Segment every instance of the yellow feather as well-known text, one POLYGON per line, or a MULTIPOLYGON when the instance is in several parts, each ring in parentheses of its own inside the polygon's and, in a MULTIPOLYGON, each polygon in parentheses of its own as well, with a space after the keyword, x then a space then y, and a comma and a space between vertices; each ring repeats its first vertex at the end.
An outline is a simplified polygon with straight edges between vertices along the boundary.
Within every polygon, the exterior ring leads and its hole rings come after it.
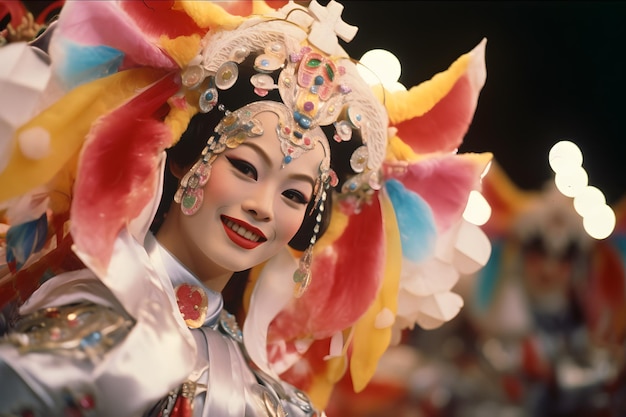
POLYGON ((458 79, 464 74, 470 63, 471 57, 471 52, 460 56, 447 70, 436 75, 431 79, 411 88, 407 91, 398 91, 390 92, 386 91, 385 98, 385 104, 391 123, 394 124, 420 116, 432 109, 440 100, 448 94, 458 79))
POLYGON ((31 128, 42 128, 48 133, 50 150, 47 156, 36 160, 30 159, 23 155, 18 146, 13 146, 9 162, 0 175, 0 202, 16 196, 24 194, 32 189, 47 183, 55 176, 80 149, 87 134, 96 118, 114 109, 163 76, 162 72, 147 68, 140 68, 122 72, 84 84, 76 88, 18 129, 12 140, 15 144, 20 134, 31 128))
POLYGON ((333 211, 331 217, 331 221, 326 231, 322 237, 318 240, 314 247, 314 254, 320 251, 324 248, 331 244, 340 237, 347 226, 349 217, 340 210, 338 204, 334 204, 333 211))
POLYGON ((401 140, 398 136, 393 136, 395 137, 390 138, 388 143, 386 160, 391 161, 415 161, 419 159, 419 156, 413 151, 411 147, 401 140))
POLYGON ((183 69, 192 59, 198 55, 200 48, 201 39, 199 35, 194 34, 189 36, 182 36, 172 39, 164 35, 161 36, 159 40, 159 44, 176 63, 183 69))
POLYGON ((208 1, 186 0, 176 2, 175 8, 183 9, 194 21, 200 28, 219 29, 232 30, 239 26, 246 18, 240 16, 232 15, 225 10, 218 4, 208 1))

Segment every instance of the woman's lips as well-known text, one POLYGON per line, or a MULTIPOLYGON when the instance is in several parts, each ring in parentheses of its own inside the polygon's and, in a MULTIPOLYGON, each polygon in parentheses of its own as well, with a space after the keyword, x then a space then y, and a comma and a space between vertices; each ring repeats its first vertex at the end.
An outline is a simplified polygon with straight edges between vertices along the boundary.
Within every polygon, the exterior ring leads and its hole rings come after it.
POLYGON ((258 246, 267 240, 264 234, 258 229, 245 222, 238 219, 222 216, 222 223, 228 237, 237 245, 245 249, 252 249, 258 246))

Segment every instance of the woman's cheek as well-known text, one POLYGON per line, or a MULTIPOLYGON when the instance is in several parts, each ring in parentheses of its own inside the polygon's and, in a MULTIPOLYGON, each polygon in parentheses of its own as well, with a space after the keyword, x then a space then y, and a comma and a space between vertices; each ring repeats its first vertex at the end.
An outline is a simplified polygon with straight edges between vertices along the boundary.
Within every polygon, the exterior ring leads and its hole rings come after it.
POLYGON ((295 235, 299 229, 304 220, 305 208, 296 213, 287 213, 279 214, 277 217, 281 223, 280 227, 283 232, 283 239, 287 242, 291 240, 295 235))
POLYGON ((205 191, 210 197, 211 195, 221 199, 227 198, 234 189, 241 189, 241 184, 236 184, 233 175, 224 172, 223 161, 216 161, 215 165, 212 167, 211 174, 205 187, 205 191))

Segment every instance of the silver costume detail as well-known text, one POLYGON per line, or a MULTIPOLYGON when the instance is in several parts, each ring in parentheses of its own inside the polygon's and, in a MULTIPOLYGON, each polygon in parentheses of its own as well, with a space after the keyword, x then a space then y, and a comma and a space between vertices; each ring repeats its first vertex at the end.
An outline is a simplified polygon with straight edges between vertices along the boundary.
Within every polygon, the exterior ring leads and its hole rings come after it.
POLYGON ((74 356, 81 359, 87 358, 95 363, 113 347, 123 340, 133 326, 133 320, 110 308, 90 303, 80 303, 58 307, 49 307, 20 318, 6 336, 6 340, 18 347, 21 354, 33 351, 54 351, 59 354, 74 356))

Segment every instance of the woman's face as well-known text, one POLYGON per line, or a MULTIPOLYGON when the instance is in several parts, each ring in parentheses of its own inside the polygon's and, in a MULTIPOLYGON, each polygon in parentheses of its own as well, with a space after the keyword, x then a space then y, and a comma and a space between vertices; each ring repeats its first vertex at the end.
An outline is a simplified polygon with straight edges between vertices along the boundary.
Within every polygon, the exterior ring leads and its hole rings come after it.
POLYGON ((204 190, 204 200, 199 210, 192 216, 180 216, 178 242, 176 246, 184 250, 185 254, 173 253, 191 270, 203 279, 212 274, 244 270, 261 263, 273 256, 291 240, 303 221, 308 203, 313 197, 314 184, 319 175, 319 166, 325 152, 319 145, 282 167, 283 155, 276 132, 278 117, 272 112, 261 112, 256 117, 263 125, 264 135, 248 139, 236 148, 226 150, 214 161, 209 179, 204 190))

